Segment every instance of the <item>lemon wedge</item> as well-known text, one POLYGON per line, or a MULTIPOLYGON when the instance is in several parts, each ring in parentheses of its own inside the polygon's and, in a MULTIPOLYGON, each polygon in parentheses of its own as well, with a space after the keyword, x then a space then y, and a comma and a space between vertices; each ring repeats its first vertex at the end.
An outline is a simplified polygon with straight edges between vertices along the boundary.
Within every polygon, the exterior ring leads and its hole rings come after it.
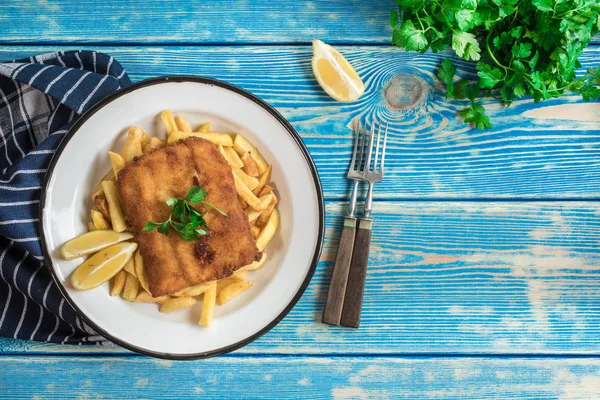
POLYGON ((361 79, 355 70, 345 58, 333 47, 319 40, 313 40, 313 47, 312 69, 317 81, 326 93, 336 100, 342 102, 352 102, 358 99, 364 93, 365 87, 361 79))
POLYGON ((95 230, 79 236, 65 243, 61 248, 61 254, 64 259, 70 260, 89 254, 96 252, 104 248, 129 239, 134 236, 130 233, 126 232, 118 233, 112 230, 95 230))
POLYGON ((71 282, 74 289, 81 290, 85 290, 94 288, 109 280, 119 272, 129 260, 132 256, 137 247, 137 243, 127 242, 123 242, 106 248, 95 254, 85 261, 75 270, 71 276, 71 282))

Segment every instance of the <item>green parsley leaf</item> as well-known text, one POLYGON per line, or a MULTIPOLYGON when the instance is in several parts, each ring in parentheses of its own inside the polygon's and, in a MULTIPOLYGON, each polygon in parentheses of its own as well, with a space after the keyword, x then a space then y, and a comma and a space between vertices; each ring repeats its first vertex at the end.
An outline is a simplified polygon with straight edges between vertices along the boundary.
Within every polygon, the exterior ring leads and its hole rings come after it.
POLYGON ((454 98, 458 100, 462 100, 466 98, 468 89, 469 81, 465 79, 460 80, 454 84, 454 88, 453 95, 454 93, 454 98))
POLYGON ((490 67, 489 65, 482 62, 478 62, 477 65, 477 69, 479 70, 478 75, 480 78, 479 84, 481 88, 492 88, 500 82, 502 78, 502 73, 499 69, 490 67))
POLYGON ((391 9, 390 14, 390 24, 392 28, 394 28, 398 25, 399 19, 399 15, 397 10, 393 9, 391 9))
POLYGON ((478 42, 475 36, 471 33, 466 32, 454 31, 452 35, 452 47, 455 51, 458 56, 462 57, 466 60, 479 60, 481 55, 480 54, 481 50, 478 42))
POLYGON ((454 90, 453 80, 456 70, 456 68, 453 63, 450 59, 443 59, 441 67, 438 72, 438 78, 445 83, 447 88, 447 92, 446 97, 449 98, 453 98, 453 88, 454 90))
POLYGON ((454 14, 454 18, 455 18, 458 25, 461 30, 465 30, 469 29, 473 27, 473 21, 475 13, 474 10, 463 9, 458 11, 454 14))
POLYGON ((169 222, 167 221, 161 224, 160 225, 157 230, 162 234, 166 236, 168 236, 169 232, 169 222))
POLYGON ((492 127, 489 117, 485 115, 484 110, 482 106, 474 103, 472 106, 460 112, 460 115, 464 116, 464 122, 469 123, 474 123, 477 128, 481 130, 492 127))
MULTIPOLYGON (((588 75, 589 75, 592 82, 593 83, 597 85, 600 85, 600 66, 596 68, 588 68, 588 75)), ((598 22, 600 25, 600 17, 599 15, 598 22)))
POLYGON ((193 204, 201 202, 206 197, 207 193, 204 189, 199 186, 196 186, 191 189, 190 189, 186 198, 188 202, 193 204))
POLYGON ((427 0, 395 0, 398 5, 401 9, 410 9, 414 11, 416 11, 422 8, 425 4, 427 0))
POLYGON ((580 92, 582 96, 584 101, 588 102, 589 101, 596 100, 600 98, 600 88, 597 87, 591 84, 587 84, 581 88, 580 92))
POLYGON ((545 12, 549 12, 553 11, 552 4, 553 6, 553 0, 531 0, 531 3, 540 11, 545 12))
POLYGON ((151 231, 160 226, 162 224, 160 223, 156 223, 151 221, 147 221, 143 228, 144 231, 151 231))
POLYGON ((403 22, 399 30, 399 45, 407 50, 412 51, 421 51, 426 49, 428 45, 427 39, 423 31, 416 28, 412 21, 408 20, 403 22))
POLYGON ((531 54, 532 43, 520 43, 518 44, 513 46, 512 49, 512 54, 517 58, 526 58, 530 56, 531 54))

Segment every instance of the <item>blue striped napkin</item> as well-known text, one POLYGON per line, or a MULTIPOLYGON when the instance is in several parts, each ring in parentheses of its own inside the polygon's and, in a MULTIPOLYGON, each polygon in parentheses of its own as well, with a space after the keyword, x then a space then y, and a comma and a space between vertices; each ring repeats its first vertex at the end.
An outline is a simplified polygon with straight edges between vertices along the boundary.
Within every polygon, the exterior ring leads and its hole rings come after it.
POLYGON ((104 97, 131 83, 123 67, 112 57, 102 53, 90 51, 69 51, 40 55, 26 59, 0 64, 0 316, 0 335, 31 340, 73 344, 98 343, 104 340, 78 317, 62 296, 44 264, 39 240, 38 219, 41 187, 48 164, 54 152, 75 119, 87 109, 104 97))

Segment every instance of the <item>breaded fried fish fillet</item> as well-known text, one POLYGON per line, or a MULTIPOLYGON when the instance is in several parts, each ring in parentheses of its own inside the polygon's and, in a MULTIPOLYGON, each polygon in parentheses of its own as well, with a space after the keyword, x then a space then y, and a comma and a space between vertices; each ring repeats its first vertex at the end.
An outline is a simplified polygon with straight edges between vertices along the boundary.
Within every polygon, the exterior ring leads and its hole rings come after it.
POLYGON ((239 268, 260 258, 247 216, 238 201, 231 169, 214 144, 204 139, 191 138, 143 155, 120 171, 116 184, 124 214, 133 231, 144 261, 150 291, 154 297, 171 294, 187 287, 229 276, 239 268), (201 212, 206 212, 205 217, 209 228, 208 233, 196 241, 186 242, 178 233, 171 230, 167 237, 156 230, 149 232, 142 230, 147 221, 161 222, 168 219, 172 209, 165 202, 169 197, 185 198, 189 190, 198 184, 208 192, 205 201, 223 210, 227 217, 203 205, 195 205, 201 212))

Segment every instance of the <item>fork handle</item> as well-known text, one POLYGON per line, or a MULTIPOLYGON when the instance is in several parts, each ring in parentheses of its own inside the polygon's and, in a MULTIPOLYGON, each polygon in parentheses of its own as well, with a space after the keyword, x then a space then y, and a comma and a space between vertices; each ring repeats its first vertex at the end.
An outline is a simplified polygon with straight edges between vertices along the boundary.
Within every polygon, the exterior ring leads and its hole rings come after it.
POLYGON ((355 245, 349 272, 344 301, 342 316, 340 322, 342 326, 357 328, 359 327, 368 261, 371 237, 372 219, 368 218, 360 218, 355 241, 355 245))
POLYGON ((333 272, 322 318, 322 322, 331 325, 339 326, 343 307, 347 281, 351 263, 355 239, 357 218, 349 216, 345 218, 333 272))

